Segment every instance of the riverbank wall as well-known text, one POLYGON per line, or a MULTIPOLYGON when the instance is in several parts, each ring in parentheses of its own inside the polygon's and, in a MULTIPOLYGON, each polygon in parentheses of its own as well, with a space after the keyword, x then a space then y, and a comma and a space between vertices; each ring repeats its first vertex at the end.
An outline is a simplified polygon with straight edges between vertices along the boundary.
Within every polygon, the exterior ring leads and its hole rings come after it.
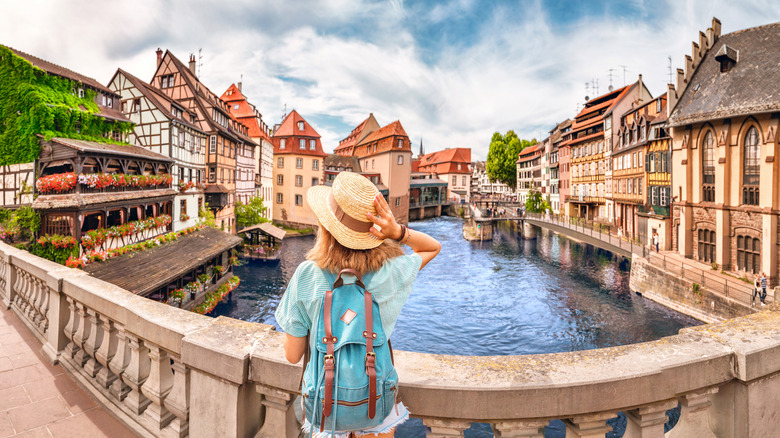
POLYGON ((642 296, 679 312, 690 316, 706 323, 717 322, 754 313, 756 309, 735 299, 713 291, 696 282, 680 276, 653 265, 646 259, 634 253, 631 262, 629 287, 632 291, 642 296))

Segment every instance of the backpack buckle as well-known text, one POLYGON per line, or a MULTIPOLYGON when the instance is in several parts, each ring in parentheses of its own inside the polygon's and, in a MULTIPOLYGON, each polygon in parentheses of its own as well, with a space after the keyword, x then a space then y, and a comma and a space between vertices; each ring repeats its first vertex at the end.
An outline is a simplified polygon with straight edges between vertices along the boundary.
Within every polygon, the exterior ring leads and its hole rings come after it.
POLYGON ((335 360, 334 355, 328 354, 326 354, 323 359, 323 362, 327 362, 329 360, 333 361, 335 360))
POLYGON ((376 354, 373 352, 367 352, 365 356, 365 360, 368 364, 369 358, 372 360, 370 360, 372 364, 375 363, 376 358, 376 354))

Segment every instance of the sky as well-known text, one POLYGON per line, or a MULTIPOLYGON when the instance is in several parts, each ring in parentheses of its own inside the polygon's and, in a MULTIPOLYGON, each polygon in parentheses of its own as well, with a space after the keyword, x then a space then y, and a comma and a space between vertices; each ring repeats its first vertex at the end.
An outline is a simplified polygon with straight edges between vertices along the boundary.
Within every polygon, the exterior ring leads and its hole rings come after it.
POLYGON ((28 0, 23 2, 5 1, 0 6, 0 44, 16 48, 107 83, 119 67, 149 82, 156 66, 155 49, 169 50, 186 64, 192 52, 200 57, 199 78, 209 88, 220 96, 232 83, 243 81, 243 92, 258 109, 269 126, 280 123, 286 113, 295 108, 321 135, 324 149, 329 152, 372 112, 382 126, 400 119, 417 153, 422 139, 426 153, 451 147, 472 148, 472 159, 485 159, 492 133, 513 130, 522 138, 544 138, 557 122, 576 116, 586 98, 606 93, 610 83, 616 87, 636 81, 639 73, 654 96, 666 91, 670 61, 673 69, 684 67, 684 56, 691 53, 691 42, 718 17, 724 33, 780 21, 780 2, 773 0, 655 0, 549 1, 437 0, 326 0, 233 0, 226 2, 196 0, 134 1, 28 0))

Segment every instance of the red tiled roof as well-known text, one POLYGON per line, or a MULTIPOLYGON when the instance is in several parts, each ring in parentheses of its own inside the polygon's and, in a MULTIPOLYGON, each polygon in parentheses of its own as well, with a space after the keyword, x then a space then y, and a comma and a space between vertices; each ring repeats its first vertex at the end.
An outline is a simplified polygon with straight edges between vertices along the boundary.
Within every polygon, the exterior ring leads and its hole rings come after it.
POLYGON ((259 116, 255 108, 242 93, 235 84, 231 84, 220 98, 226 103, 231 114, 248 129, 247 136, 254 138, 262 138, 270 141, 270 139, 260 125, 259 116))
POLYGON ((375 131, 370 134, 364 139, 359 144, 361 145, 392 136, 403 136, 409 138, 402 126, 399 120, 397 120, 375 131))
POLYGON ((399 121, 395 121, 372 132, 351 149, 351 155, 362 157, 370 156, 391 151, 398 152, 407 152, 411 153, 411 144, 407 134, 399 121), (396 140, 402 141, 400 149, 396 140))
POLYGON ((321 144, 320 136, 317 132, 296 110, 292 110, 284 120, 274 134, 271 140, 274 146, 274 154, 286 154, 309 155, 326 157, 321 144), (306 149, 300 149, 298 141, 302 138, 307 140, 306 149), (314 150, 310 150, 308 142, 311 139, 315 139, 316 145, 314 150), (280 149, 280 143, 283 138, 288 140, 285 149, 280 149), (303 122, 303 130, 298 129, 298 122, 303 122))
POLYGON ((355 146, 360 135, 365 128, 368 122, 373 116, 372 112, 367 118, 351 131, 351 133, 345 138, 340 141, 338 146, 335 148, 334 153, 345 152, 349 152, 350 156, 352 151, 347 149, 355 146))
POLYGON ((278 130, 274 133, 274 137, 297 136, 313 137, 320 138, 320 136, 317 132, 294 108, 287 116, 281 124, 278 130), (304 121, 304 130, 298 130, 298 122, 304 121))
MULTIPOLYGON (((171 113, 170 108, 174 101, 168 96, 147 83, 120 68, 115 74, 115 78, 117 74, 121 74, 132 84, 162 112, 168 118, 177 120, 179 122, 199 131, 201 130, 189 121, 179 116, 175 116, 171 113)), ((184 105, 176 104, 181 107, 185 107, 184 105)), ((109 82, 113 82, 114 78, 113 79, 109 82)))
POLYGON ((522 156, 532 154, 532 153, 537 151, 540 149, 541 143, 537 143, 537 144, 526 148, 522 150, 519 154, 519 156, 522 156))
POLYGON ((427 154, 420 157, 418 161, 413 162, 412 167, 412 171, 428 172, 440 174, 459 173, 470 173, 471 155, 471 150, 468 148, 451 148, 427 154), (457 164, 461 164, 461 170, 457 169, 457 164), (415 169, 415 163, 417 163, 417 168, 415 169))

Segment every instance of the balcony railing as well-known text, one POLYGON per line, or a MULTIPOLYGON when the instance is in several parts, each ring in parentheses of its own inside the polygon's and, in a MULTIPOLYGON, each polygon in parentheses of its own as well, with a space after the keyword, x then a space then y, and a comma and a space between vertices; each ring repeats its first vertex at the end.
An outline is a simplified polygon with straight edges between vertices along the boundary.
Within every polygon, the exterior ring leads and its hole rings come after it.
MULTIPOLYGON (((780 366, 780 312, 770 310, 720 323, 685 329, 678 335, 640 344, 565 353, 518 356, 452 356, 396 351, 395 361, 400 377, 400 395, 410 411, 431 429, 430 437, 461 437, 473 422, 489 423, 496 436, 542 437, 549 420, 562 419, 569 437, 602 436, 613 428, 606 422, 623 411, 627 422, 625 436, 663 438, 667 410, 680 406, 679 418, 669 437, 713 437, 727 429, 744 436, 775 436, 777 419, 754 406, 770 404, 780 366)), ((287 363, 281 346, 285 336, 269 325, 202 316, 139 297, 116 286, 0 243, 0 302, 19 317, 41 344, 45 356, 61 364, 94 398, 140 436, 167 437, 298 437, 301 431, 294 414, 294 402, 299 392, 301 366, 287 363)))

